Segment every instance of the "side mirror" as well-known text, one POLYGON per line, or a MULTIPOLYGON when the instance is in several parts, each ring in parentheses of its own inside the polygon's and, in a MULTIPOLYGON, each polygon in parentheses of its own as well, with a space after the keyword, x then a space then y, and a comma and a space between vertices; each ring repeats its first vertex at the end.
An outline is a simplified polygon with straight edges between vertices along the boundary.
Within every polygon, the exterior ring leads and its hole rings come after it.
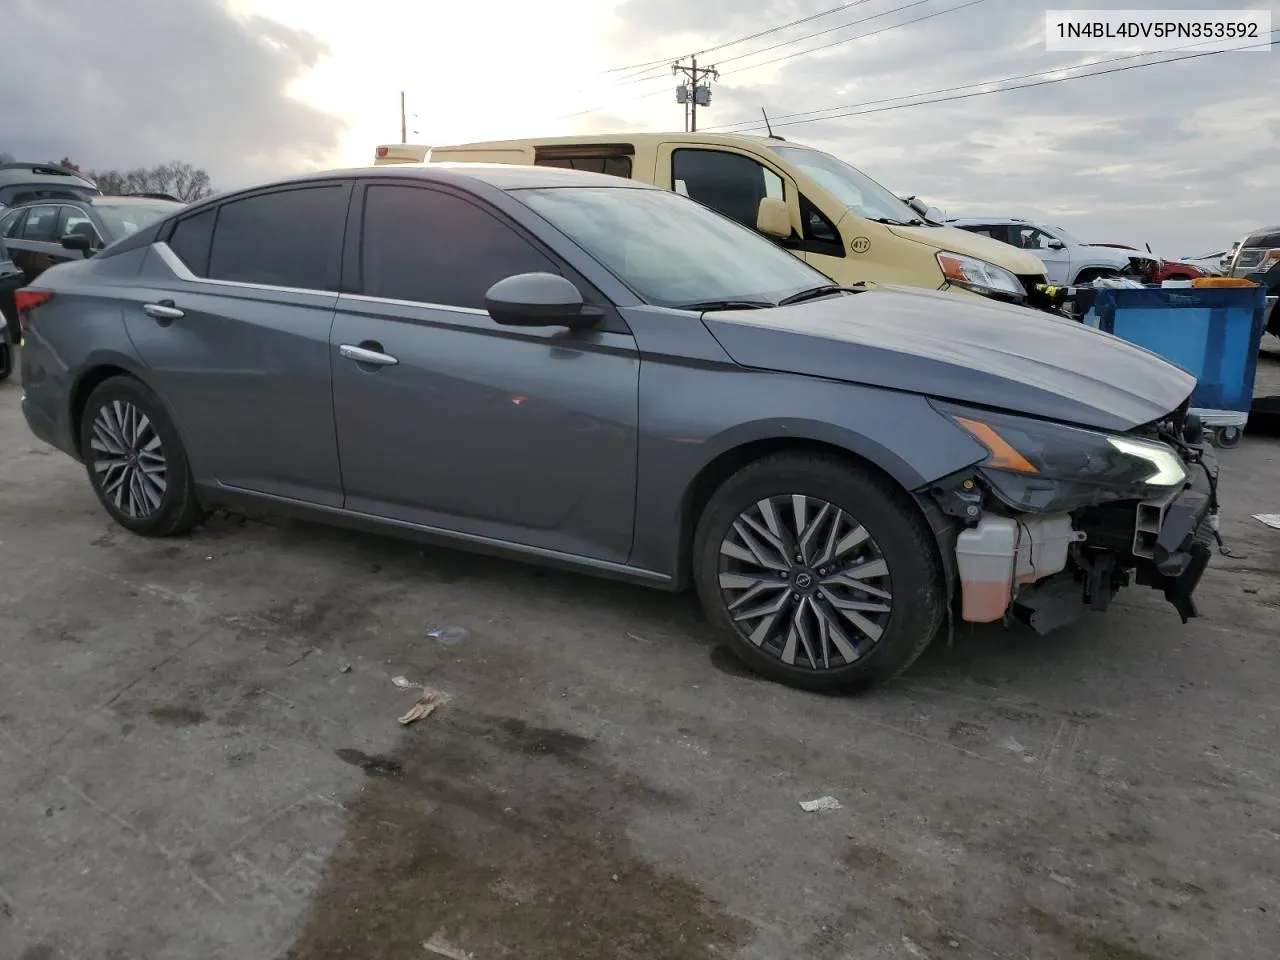
POLYGON ((92 247, 92 242, 90 237, 86 235, 77 233, 69 233, 62 236, 60 242, 63 247, 69 250, 78 251, 87 256, 91 253, 92 247))
POLYGON ((1050 239, 1047 244, 1047 248, 1053 250, 1064 250, 1066 245, 1061 240, 1055 239, 1050 239))
POLYGON ((756 226, 760 233, 780 239, 788 239, 792 233, 792 226, 789 212, 785 202, 780 198, 765 197, 760 200, 758 210, 756 226))
POLYGON ((490 287, 485 296, 486 308, 494 321, 502 325, 532 327, 563 326, 572 329, 584 329, 597 325, 602 315, 598 309, 586 306, 581 293, 573 283, 559 275, 542 272, 534 272, 515 275, 499 281, 490 287))

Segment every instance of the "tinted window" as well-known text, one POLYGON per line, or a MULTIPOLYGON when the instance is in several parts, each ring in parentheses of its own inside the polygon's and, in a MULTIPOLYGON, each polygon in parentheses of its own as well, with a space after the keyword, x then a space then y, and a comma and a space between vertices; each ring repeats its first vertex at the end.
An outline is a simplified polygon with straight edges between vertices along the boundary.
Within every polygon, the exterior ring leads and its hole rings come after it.
POLYGON ((213 279, 317 290, 326 289, 330 265, 344 225, 346 209, 344 185, 337 184, 276 191, 222 204, 219 210, 209 261, 208 276, 213 279))
POLYGON ((800 199, 801 219, 804 226, 804 237, 806 248, 812 252, 841 257, 845 255, 840 236, 834 224, 806 197, 802 195, 800 199))
POLYGON ((484 294, 495 282, 513 275, 528 272, 561 272, 554 263, 505 223, 471 203, 453 195, 417 187, 371 185, 366 193, 362 250, 363 293, 370 296, 480 309, 484 309, 484 294))
POLYGON ((611 175, 630 179, 632 172, 632 159, 628 156, 608 156, 606 157, 537 157, 534 165, 580 170, 611 175))
POLYGON ((1050 242, 1056 238, 1034 227, 1011 227, 1013 244, 1022 248, 1040 250, 1048 249, 1050 242))
POLYGON ((56 238, 56 228, 60 209, 54 206, 41 205, 28 208, 28 214, 19 234, 22 239, 31 241, 54 242, 56 238))
POLYGON ((196 275, 203 277, 207 274, 215 217, 217 212, 216 208, 210 208, 193 216, 182 219, 176 225, 168 241, 168 245, 184 264, 196 275))
POLYGON ((700 149, 680 149, 673 153, 673 186, 675 190, 752 228, 756 225, 760 200, 767 197, 783 198, 783 183, 779 176, 756 161, 738 154, 700 149))
POLYGON ((1006 227, 998 225, 989 226, 984 225, 980 226, 965 226, 961 229, 980 235, 989 237, 1006 243, 1008 239, 1008 231, 1006 227))

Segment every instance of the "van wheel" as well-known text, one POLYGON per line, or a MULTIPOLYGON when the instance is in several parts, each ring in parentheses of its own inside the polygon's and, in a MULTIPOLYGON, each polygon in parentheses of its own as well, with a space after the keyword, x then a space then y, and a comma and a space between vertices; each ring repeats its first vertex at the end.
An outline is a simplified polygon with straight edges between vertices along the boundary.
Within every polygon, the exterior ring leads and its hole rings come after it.
POLYGON ((945 583, 933 534, 905 493, 864 469, 833 457, 805 454, 780 454, 761 459, 734 473, 712 496, 698 521, 693 545, 693 574, 699 598, 709 619, 747 666, 765 677, 801 689, 823 691, 870 686, 898 675, 913 663, 936 633, 945 611, 945 583))
POLYGON ((97 497, 114 520, 133 533, 150 537, 166 537, 184 533, 204 520, 207 514, 198 501, 190 467, 179 436, 160 402, 148 388, 128 376, 115 376, 99 384, 89 395, 80 424, 80 452, 97 497))

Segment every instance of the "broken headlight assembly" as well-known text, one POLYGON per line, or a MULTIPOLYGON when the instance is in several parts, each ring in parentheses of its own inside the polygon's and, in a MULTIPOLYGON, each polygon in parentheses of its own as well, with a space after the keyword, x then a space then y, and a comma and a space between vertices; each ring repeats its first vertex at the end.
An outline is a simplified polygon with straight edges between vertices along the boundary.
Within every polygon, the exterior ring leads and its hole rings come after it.
POLYGON ((937 261, 947 283, 979 294, 1018 301, 1024 300, 1029 293, 1015 274, 993 263, 965 255, 943 251, 936 254, 937 261))
POLYGON ((1017 416, 981 411, 935 402, 934 406, 987 450, 987 456, 977 467, 996 497, 1010 508, 1024 512, 1068 511, 1112 501, 1158 499, 1182 488, 1188 480, 1188 469, 1174 448, 1166 443, 1122 434, 1114 434, 1017 416))

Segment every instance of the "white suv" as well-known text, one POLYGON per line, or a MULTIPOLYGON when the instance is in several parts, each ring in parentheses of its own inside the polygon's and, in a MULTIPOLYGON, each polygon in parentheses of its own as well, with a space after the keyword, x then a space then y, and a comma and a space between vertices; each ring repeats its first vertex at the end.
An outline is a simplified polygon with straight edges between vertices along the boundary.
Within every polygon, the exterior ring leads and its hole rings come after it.
POLYGON ((1138 264, 1149 259, 1120 248, 1082 243, 1061 227, 1047 225, 1023 219, 999 217, 948 218, 947 225, 993 238, 1035 254, 1044 262, 1049 282, 1060 285, 1081 285, 1101 276, 1136 275, 1138 264))

